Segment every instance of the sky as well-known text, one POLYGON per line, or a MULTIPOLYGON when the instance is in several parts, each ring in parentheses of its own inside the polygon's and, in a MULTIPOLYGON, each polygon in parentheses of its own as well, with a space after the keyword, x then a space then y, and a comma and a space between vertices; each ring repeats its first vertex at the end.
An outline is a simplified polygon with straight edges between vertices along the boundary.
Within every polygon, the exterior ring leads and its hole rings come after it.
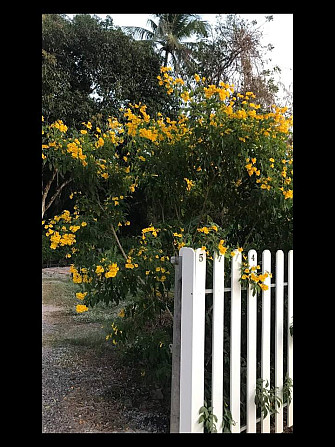
MULTIPOLYGON (((263 33, 262 45, 266 45, 270 43, 275 47, 268 55, 271 60, 268 68, 278 65, 281 69, 281 73, 275 76, 275 80, 283 83, 288 90, 293 91, 292 81, 293 83, 293 14, 239 14, 240 17, 247 19, 251 22, 253 20, 257 20, 257 25, 263 33), (266 23, 265 16, 272 15, 273 17, 272 21, 266 23)), ((115 26, 137 26, 146 28, 147 20, 153 17, 149 14, 109 14, 112 18, 115 26)), ((216 21, 216 14, 198 14, 204 20, 214 25, 216 21)), ((99 14, 95 14, 104 20, 108 14, 99 14)), ((74 14, 66 14, 72 18, 74 14)))

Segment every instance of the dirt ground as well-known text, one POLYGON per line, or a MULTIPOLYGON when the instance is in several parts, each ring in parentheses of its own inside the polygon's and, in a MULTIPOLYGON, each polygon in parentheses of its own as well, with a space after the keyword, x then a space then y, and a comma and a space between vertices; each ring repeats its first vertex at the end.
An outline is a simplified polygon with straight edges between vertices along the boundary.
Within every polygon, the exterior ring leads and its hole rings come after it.
MULTIPOLYGON (((131 372, 119 366, 115 349, 108 343, 96 344, 95 342, 101 335, 101 324, 75 320, 67 308, 55 303, 50 303, 50 299, 42 304, 42 433, 155 433, 168 431, 168 418, 159 412, 161 404, 149 390, 141 390, 133 379, 131 372)), ((42 273, 44 294, 56 290, 57 282, 63 283, 69 273, 68 268, 43 268, 42 273)))

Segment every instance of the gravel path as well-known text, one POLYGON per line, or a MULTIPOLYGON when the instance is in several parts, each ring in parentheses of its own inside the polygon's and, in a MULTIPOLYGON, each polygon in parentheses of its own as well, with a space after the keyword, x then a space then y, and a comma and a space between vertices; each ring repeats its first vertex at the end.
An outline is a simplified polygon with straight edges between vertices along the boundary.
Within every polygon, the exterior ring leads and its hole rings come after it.
MULTIPOLYGON (((74 322, 73 318, 62 306, 51 304, 43 304, 42 315, 42 433, 147 433, 168 432, 168 419, 156 411, 160 403, 151 396, 137 388, 129 373, 117 364, 116 353, 111 344, 98 350, 93 346, 65 342, 75 333, 97 330, 97 325, 93 323, 74 322)), ((43 269, 43 278, 56 278, 68 273, 68 267, 61 270, 53 269, 43 269)))

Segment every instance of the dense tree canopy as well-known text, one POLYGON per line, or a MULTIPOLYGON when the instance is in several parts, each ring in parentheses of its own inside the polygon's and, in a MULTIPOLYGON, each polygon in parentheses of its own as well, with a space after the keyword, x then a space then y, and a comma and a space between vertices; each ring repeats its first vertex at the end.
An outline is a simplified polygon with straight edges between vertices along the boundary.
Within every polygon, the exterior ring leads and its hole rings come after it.
POLYGON ((69 125, 78 127, 82 121, 89 120, 94 117, 99 123, 110 115, 118 115, 120 107, 125 105, 129 102, 145 102, 150 112, 170 106, 158 87, 156 80, 161 62, 160 58, 148 43, 138 42, 113 26, 112 19, 102 20, 98 17, 87 14, 76 15, 71 21, 66 16, 54 14, 46 14, 42 18, 42 115, 50 122, 60 119, 69 125))

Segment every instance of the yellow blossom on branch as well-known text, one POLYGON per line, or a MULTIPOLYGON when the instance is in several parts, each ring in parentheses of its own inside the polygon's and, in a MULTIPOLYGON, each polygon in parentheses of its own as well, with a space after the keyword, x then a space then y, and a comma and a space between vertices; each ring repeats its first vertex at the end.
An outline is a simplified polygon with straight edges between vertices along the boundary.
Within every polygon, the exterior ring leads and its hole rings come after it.
POLYGON ((82 313, 88 311, 88 307, 85 305, 79 305, 79 303, 76 307, 77 314, 78 313, 82 313))

